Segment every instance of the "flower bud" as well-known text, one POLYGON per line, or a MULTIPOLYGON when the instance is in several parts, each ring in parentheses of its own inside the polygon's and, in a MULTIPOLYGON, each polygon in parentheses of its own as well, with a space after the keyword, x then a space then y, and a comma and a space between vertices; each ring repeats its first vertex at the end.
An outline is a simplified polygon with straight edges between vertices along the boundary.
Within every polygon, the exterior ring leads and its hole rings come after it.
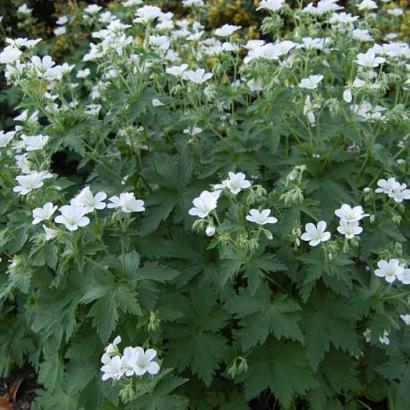
POLYGON ((205 231, 207 236, 210 237, 211 237, 215 234, 216 230, 214 226, 208 226, 205 231))

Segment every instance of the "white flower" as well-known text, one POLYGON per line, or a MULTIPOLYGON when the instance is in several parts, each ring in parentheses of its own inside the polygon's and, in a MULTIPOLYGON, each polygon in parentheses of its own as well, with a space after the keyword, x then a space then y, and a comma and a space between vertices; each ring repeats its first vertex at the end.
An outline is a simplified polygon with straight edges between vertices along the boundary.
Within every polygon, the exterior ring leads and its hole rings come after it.
POLYGON ((57 19, 56 24, 61 26, 64 25, 68 22, 68 17, 63 15, 64 16, 61 16, 57 19))
POLYGON ((88 6, 84 9, 84 12, 90 15, 96 15, 102 8, 101 6, 94 4, 92 4, 88 6))
POLYGON ((205 82, 211 78, 213 74, 211 73, 205 73, 205 69, 199 68, 195 70, 187 70, 183 73, 182 77, 185 81, 186 80, 190 81, 196 84, 201 84, 205 82))
POLYGON ((394 193, 392 192, 400 189, 400 184, 396 179, 392 177, 393 178, 388 178, 387 180, 383 179, 377 180, 377 184, 379 188, 376 188, 375 192, 378 193, 384 193, 390 196, 394 193))
POLYGON ((193 216, 197 216, 203 218, 207 217, 212 210, 216 209, 218 200, 220 195, 220 191, 211 192, 207 191, 203 191, 200 196, 194 199, 193 202, 194 207, 189 210, 189 214, 193 216))
POLYGON ((182 2, 184 6, 189 7, 204 7, 205 5, 203 1, 204 0, 183 0, 182 2))
POLYGON ((376 276, 383 278, 390 283, 394 282, 399 276, 403 275, 404 268, 400 265, 398 259, 391 259, 388 261, 384 260, 380 260, 377 264, 378 268, 374 272, 376 276))
POLYGON ((407 315, 400 315, 400 317, 404 322, 407 326, 410 326, 410 314, 405 314, 407 315))
POLYGON ((408 186, 405 184, 401 184, 399 189, 393 191, 389 196, 397 203, 402 203, 404 199, 405 200, 409 200, 410 198, 410 189, 404 189, 408 186))
POLYGON ((219 37, 228 37, 232 35, 233 33, 241 28, 241 26, 226 24, 225 24, 221 27, 216 29, 215 31, 215 35, 219 37))
POLYGON ((372 37, 367 29, 356 29, 352 31, 352 38, 363 42, 368 42, 373 40, 372 37))
POLYGON ((33 10, 26 5, 28 4, 22 4, 22 5, 18 7, 17 12, 19 14, 26 15, 30 15, 32 11, 33 10))
POLYGON ((188 68, 188 64, 183 64, 179 66, 174 66, 166 68, 166 73, 172 75, 176 77, 182 77, 183 74, 186 69, 188 68))
POLYGON ((107 198, 107 194, 103 192, 99 192, 94 196, 89 187, 85 187, 75 198, 71 200, 71 204, 77 206, 81 206, 85 208, 87 213, 92 212, 95 210, 100 210, 106 208, 106 202, 102 202, 107 198))
POLYGON ((27 136, 23 134, 21 137, 21 141, 26 151, 33 151, 42 149, 47 143, 49 139, 49 137, 45 135, 41 135, 41 134, 33 136, 27 136))
POLYGON ((251 92, 256 92, 263 91, 264 89, 264 85, 261 79, 252 79, 247 82, 247 85, 251 92))
POLYGON ((360 53, 357 55, 357 59, 355 61, 357 64, 366 68, 375 68, 382 64, 386 62, 386 59, 382 57, 378 57, 375 53, 369 50, 365 53, 360 53))
POLYGON ((121 193, 119 197, 115 196, 109 198, 110 202, 107 206, 107 208, 120 208, 124 213, 141 212, 145 211, 144 200, 136 199, 134 193, 121 193))
POLYGON ((50 228, 44 225, 42 225, 43 228, 45 232, 45 237, 46 241, 48 241, 54 239, 58 236, 58 230, 50 228))
POLYGON ((368 10, 377 9, 377 4, 372 0, 363 0, 362 2, 357 5, 359 6, 357 6, 359 10, 368 10))
POLYGON ((54 206, 52 202, 48 202, 41 208, 36 208, 32 211, 33 219, 33 220, 32 224, 34 225, 46 220, 50 219, 51 217, 57 209, 57 206, 54 206))
POLYGON ((363 228, 359 226, 359 222, 357 221, 348 222, 344 220, 340 220, 338 228, 337 226, 337 231, 346 237, 346 239, 352 239, 355 235, 359 235, 363 230, 363 228))
POLYGON ((80 70, 78 71, 76 77, 82 79, 83 79, 89 76, 90 74, 90 69, 86 68, 82 70, 80 70))
POLYGON ((389 15, 396 16, 396 17, 399 16, 403 15, 404 13, 403 9, 402 9, 398 7, 397 7, 393 9, 388 9, 387 12, 389 15))
POLYGON ((277 223, 279 221, 274 216, 270 216, 271 210, 269 209, 264 209, 260 211, 256 209, 252 209, 249 211, 249 215, 246 216, 246 220, 258 224, 258 225, 273 224, 277 223))
POLYGON ((316 120, 314 111, 315 105, 312 103, 310 95, 307 95, 305 101, 303 110, 303 114, 306 116, 307 116, 309 122, 312 126, 316 126, 315 125, 316 120))
POLYGON ((403 270, 397 275, 397 279, 403 284, 407 284, 406 285, 410 284, 410 269, 403 268, 403 270))
POLYGON ((135 374, 137 376, 141 376, 147 373, 151 375, 155 375, 159 372, 160 368, 159 364, 153 360, 156 357, 157 353, 154 349, 147 349, 146 351, 141 347, 127 347, 124 349, 122 361, 123 360, 122 365, 126 372, 126 376, 131 376, 135 374))
POLYGON ((322 76, 324 75, 312 75, 307 78, 302 79, 299 84, 300 89, 301 88, 308 89, 316 89, 324 77, 322 76))
POLYGON ((382 344, 388 345, 390 344, 389 333, 389 332, 385 330, 382 336, 379 337, 379 342, 382 344))
POLYGON ((13 63, 20 58, 20 57, 22 53, 19 49, 13 46, 6 46, 0 54, 0 64, 9 64, 13 63))
POLYGON ((90 219, 86 216, 87 210, 86 208, 82 206, 70 205, 66 205, 59 208, 61 214, 55 218, 55 222, 62 224, 70 231, 76 231, 80 227, 84 227, 90 223, 90 219))
POLYGON ((352 100, 352 93, 350 89, 346 89, 343 93, 343 98, 345 102, 350 103, 352 100))
POLYGON ((25 195, 29 193, 33 190, 42 187, 45 179, 53 178, 49 172, 45 171, 32 171, 26 175, 20 175, 15 178, 19 184, 19 185, 13 188, 13 192, 15 192, 21 195, 25 195))
POLYGON ((285 5, 285 1, 283 0, 262 0, 256 10, 268 10, 273 12, 279 10, 285 5))
POLYGON ((153 98, 155 99, 152 99, 152 105, 155 107, 164 106, 165 104, 158 99, 157 98, 153 98))
POLYGON ((363 218, 367 216, 369 216, 369 214, 364 214, 363 209, 361 206, 356 206, 352 208, 351 206, 347 204, 343 204, 340 208, 335 211, 335 215, 341 219, 343 221, 348 222, 352 222, 359 221, 363 218))
POLYGON ((14 137, 16 133, 16 131, 10 131, 8 132, 0 131, 0 148, 6 147, 9 143, 14 137))
POLYGON ((130 7, 134 6, 139 5, 141 4, 143 0, 128 0, 124 2, 121 4, 125 7, 130 7))
POLYGON ((125 374, 125 370, 123 367, 122 357, 118 356, 111 357, 107 355, 103 355, 102 360, 103 365, 100 370, 103 372, 102 379, 104 381, 109 379, 118 380, 125 374))
POLYGON ((364 336, 367 343, 370 343, 371 341, 371 331, 370 329, 366 329, 363 333, 363 337, 364 336))
POLYGON ((251 185, 250 181, 246 180, 246 175, 241 172, 236 173, 232 172, 228 172, 229 178, 223 181, 222 184, 216 184, 214 187, 215 190, 220 190, 224 188, 228 188, 231 193, 235 195, 237 195, 242 189, 246 189, 250 187, 251 185))
POLYGON ((156 18, 160 18, 163 14, 160 8, 155 6, 144 5, 144 6, 138 9, 136 13, 136 19, 134 19, 134 22, 139 23, 143 23, 145 24, 156 19, 156 18))
POLYGON ((301 239, 305 241, 309 241, 309 245, 313 247, 318 245, 322 242, 328 241, 331 237, 330 232, 325 231, 327 225, 325 221, 319 221, 316 227, 313 223, 309 223, 305 225, 305 232, 301 235, 301 239))
POLYGON ((55 37, 56 36, 60 36, 65 34, 66 32, 66 27, 62 26, 60 27, 56 27, 54 30, 55 37))

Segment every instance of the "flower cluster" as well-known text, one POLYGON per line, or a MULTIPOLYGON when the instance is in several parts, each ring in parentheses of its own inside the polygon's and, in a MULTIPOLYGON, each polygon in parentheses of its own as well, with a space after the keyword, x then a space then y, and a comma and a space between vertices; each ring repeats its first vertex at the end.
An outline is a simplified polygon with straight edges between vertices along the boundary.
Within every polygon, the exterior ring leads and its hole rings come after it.
POLYGON ((104 381, 110 379, 115 380, 119 380, 124 377, 143 376, 148 373, 150 375, 156 375, 160 370, 160 365, 154 360, 158 353, 153 349, 147 349, 145 350, 141 347, 125 347, 121 355, 117 346, 121 341, 121 337, 117 336, 105 349, 104 353, 101 358, 102 365, 101 370, 103 372, 102 379, 104 381))
MULTIPOLYGON (((120 197, 116 196, 109 198, 110 202, 107 204, 105 201, 108 195, 104 192, 99 192, 94 195, 89 187, 85 187, 81 192, 70 201, 69 205, 64 205, 59 208, 55 206, 50 202, 46 203, 42 208, 36 208, 32 211, 33 217, 33 224, 37 224, 43 221, 48 221, 53 215, 58 208, 60 213, 55 219, 55 223, 64 225, 67 230, 72 231, 78 230, 78 228, 87 226, 91 221, 87 215, 95 211, 107 208, 120 208, 123 213, 142 212, 145 210, 144 205, 144 201, 136 199, 134 193, 122 193, 120 197)), ((58 233, 54 229, 43 225, 46 235, 46 239, 54 239, 58 233)))

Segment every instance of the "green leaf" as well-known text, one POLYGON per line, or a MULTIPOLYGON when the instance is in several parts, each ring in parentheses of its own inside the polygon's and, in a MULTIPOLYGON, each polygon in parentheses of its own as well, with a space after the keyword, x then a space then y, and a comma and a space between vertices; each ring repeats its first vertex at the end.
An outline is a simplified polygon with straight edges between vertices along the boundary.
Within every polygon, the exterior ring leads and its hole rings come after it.
POLYGON ((358 320, 360 315, 355 313, 353 309, 349 306, 349 300, 333 295, 319 293, 310 299, 310 303, 303 311, 303 318, 300 324, 305 334, 306 350, 306 356, 314 369, 316 369, 330 347, 331 344, 337 348, 355 355, 360 355, 361 351, 356 330, 354 319, 358 320), (344 306, 344 309, 335 309, 335 306, 344 306))
POLYGON ((257 396, 265 389, 270 388, 283 407, 287 408, 295 398, 318 386, 313 373, 305 358, 304 350, 302 346, 293 342, 280 342, 273 340, 269 340, 267 344, 260 348, 248 358, 249 368, 245 380, 245 391, 246 395, 249 400, 257 396))
POLYGON ((165 282, 170 281, 177 277, 181 273, 174 269, 161 265, 157 265, 152 263, 148 263, 143 267, 138 270, 137 275, 139 280, 143 279, 161 282, 165 282))
POLYGON ((303 342, 304 337, 299 324, 300 316, 297 312, 301 310, 300 306, 286 295, 280 294, 271 295, 268 289, 264 286, 260 286, 255 295, 251 295, 249 291, 242 289, 239 295, 227 302, 226 309, 240 319, 240 329, 234 333, 240 341, 242 347, 245 351, 257 344, 263 344, 269 335, 272 334, 278 339, 285 338, 303 342))
POLYGON ((242 269, 244 270, 244 277, 247 277, 249 287, 251 294, 254 294, 258 288, 262 278, 267 275, 271 272, 286 271, 287 269, 286 265, 285 265, 274 256, 265 254, 260 256, 245 264, 242 269))
POLYGON ((93 318, 93 324, 96 328, 98 333, 100 336, 103 343, 106 343, 114 330, 116 326, 118 319, 118 313, 117 306, 115 302, 115 294, 113 293, 97 300, 92 307, 89 312, 89 316, 93 318))

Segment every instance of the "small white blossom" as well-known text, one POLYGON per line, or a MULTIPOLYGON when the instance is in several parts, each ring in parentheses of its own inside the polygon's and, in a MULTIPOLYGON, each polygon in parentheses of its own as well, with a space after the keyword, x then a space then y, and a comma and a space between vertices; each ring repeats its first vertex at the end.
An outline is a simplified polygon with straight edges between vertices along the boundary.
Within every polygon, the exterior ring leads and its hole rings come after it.
POLYGON ((86 216, 87 212, 86 208, 82 206, 70 205, 66 205, 59 208, 61 214, 55 218, 55 222, 63 225, 70 231, 76 231, 80 227, 84 227, 90 223, 90 219, 86 216))
POLYGON ((119 197, 115 196, 109 198, 110 203, 108 203, 107 208, 120 208, 124 213, 141 212, 145 211, 144 200, 136 199, 134 193, 121 193, 119 197))
POLYGON ((86 68, 85 69, 79 70, 78 71, 76 77, 80 79, 83 79, 89 76, 90 74, 90 69, 86 68))
POLYGON ((388 345, 390 344, 389 333, 389 332, 385 330, 383 333, 383 335, 379 337, 379 341, 381 344, 388 345))
POLYGON ((305 241, 309 241, 309 245, 313 247, 318 245, 322 242, 328 241, 331 236, 330 232, 325 231, 327 225, 325 221, 319 221, 316 227, 313 223, 309 223, 305 225, 305 232, 301 235, 301 239, 305 241))
POLYGON ((229 189, 232 194, 237 195, 241 190, 249 188, 251 185, 250 181, 246 180, 246 175, 241 172, 236 173, 232 172, 228 173, 229 178, 223 181, 222 184, 218 184, 214 185, 214 190, 220 190, 225 188, 229 189))
POLYGON ((359 226, 359 222, 357 221, 348 222, 344 220, 340 220, 338 228, 337 226, 337 231, 346 237, 346 239, 351 239, 355 236, 361 234, 363 230, 363 228, 359 226))
POLYGON ((400 317, 404 322, 407 326, 410 326, 410 314, 405 314, 407 315, 400 315, 400 317))
POLYGON ((274 216, 270 216, 271 210, 269 209, 264 209, 260 211, 256 209, 252 209, 249 211, 249 215, 246 216, 246 220, 258 224, 258 225, 273 224, 277 223, 279 221, 274 216))
POLYGON ((335 215, 341 219, 343 221, 348 222, 352 222, 359 221, 363 218, 367 216, 369 216, 369 214, 365 214, 362 207, 360 206, 356 206, 352 208, 351 206, 347 204, 343 204, 340 208, 335 211, 335 215))
POLYGON ((363 0, 362 2, 357 5, 358 9, 363 11, 364 10, 370 10, 377 9, 377 4, 372 0, 363 0))
POLYGON ((16 131, 10 131, 8 132, 0 131, 0 148, 6 147, 14 137, 16 133, 16 131))
POLYGON ((194 207, 188 211, 190 215, 194 216, 198 216, 199 218, 203 218, 207 217, 212 210, 216 209, 218 200, 220 195, 220 191, 211 192, 207 191, 203 191, 199 196, 193 200, 194 207))
POLYGON ((33 10, 26 5, 28 4, 23 4, 17 8, 17 14, 28 15, 30 15, 32 11, 33 10))
POLYGON ((92 4, 88 6, 84 9, 84 12, 90 15, 95 15, 99 13, 99 12, 102 8, 101 6, 94 4, 92 4))
POLYGON ((390 15, 397 17, 403 15, 404 13, 403 9, 397 7, 395 8, 386 10, 388 11, 386 12, 390 15))
POLYGON ((228 37, 232 35, 233 33, 241 28, 241 26, 226 24, 225 24, 221 27, 216 29, 215 31, 215 35, 219 37, 228 37))
POLYGON ((154 359, 158 353, 153 349, 149 349, 145 350, 141 347, 126 347, 124 350, 122 360, 122 365, 125 370, 126 376, 131 376, 135 374, 137 376, 141 376, 147 373, 151 375, 154 375, 158 373, 160 369, 159 365, 154 359))
POLYGON ((385 278, 386 282, 392 283, 400 276, 404 274, 404 268, 402 267, 397 259, 391 259, 388 261, 384 260, 380 260, 377 264, 378 268, 374 272, 377 277, 385 278))
POLYGON ((153 98, 155 99, 152 99, 152 105, 155 107, 164 106, 165 104, 158 99, 157 98, 153 98))
POLYGON ((182 77, 182 76, 184 72, 188 67, 188 65, 187 64, 183 64, 179 66, 174 66, 166 68, 166 73, 172 75, 176 77, 182 77))
POLYGON ((285 4, 285 0, 262 0, 256 10, 267 10, 273 12, 280 10, 286 3, 285 4))
POLYGON ((51 228, 48 227, 44 225, 42 225, 43 229, 45 233, 45 240, 48 241, 55 239, 58 235, 58 230, 51 228))
POLYGON ((147 23, 161 17, 163 14, 160 8, 155 6, 145 5, 144 6, 138 9, 136 13, 136 20, 135 18, 133 22, 146 24, 147 23))
POLYGON ((96 194, 94 196, 89 187, 85 187, 73 200, 72 198, 71 204, 77 206, 81 206, 85 208, 87 213, 93 212, 95 210, 100 210, 106 207, 105 199, 107 198, 107 194, 103 192, 99 192, 96 194))
POLYGON ((324 78, 323 75, 312 75, 308 77, 301 80, 299 84, 300 89, 301 88, 308 89, 312 90, 317 88, 319 84, 322 80, 324 78))
POLYGON ((375 53, 369 50, 365 53, 359 53, 357 56, 356 63, 361 66, 367 68, 375 68, 382 64, 386 62, 386 59, 382 57, 378 57, 375 53))
POLYGON ((42 149, 47 143, 49 139, 49 137, 45 135, 41 135, 41 134, 33 136, 27 136, 23 134, 21 137, 21 142, 26 151, 34 151, 42 149))
POLYGON ((32 211, 33 219, 32 224, 34 225, 39 223, 45 220, 49 220, 54 213, 57 209, 58 207, 53 205, 53 203, 49 202, 48 202, 41 208, 36 208, 32 211))
POLYGON ((16 62, 20 57, 22 53, 17 47, 11 46, 6 46, 0 54, 0 64, 10 64, 16 62))
POLYGON ((392 195, 393 191, 400 189, 400 184, 396 179, 392 177, 393 178, 388 178, 387 180, 383 179, 377 180, 377 184, 379 188, 376 188, 375 192, 378 193, 384 193, 388 195, 392 195))
POLYGON ((124 375, 126 371, 123 367, 122 357, 118 356, 111 357, 107 355, 104 355, 101 360, 103 364, 100 370, 104 373, 102 376, 102 380, 104 381, 109 379, 118 380, 124 375))
POLYGON ((47 179, 52 178, 52 176, 49 172, 45 171, 30 171, 30 173, 23 175, 18 176, 15 178, 19 184, 19 185, 13 188, 13 191, 21 195, 25 195, 29 193, 33 190, 42 187, 44 184, 44 180, 47 179))
POLYGON ((182 79, 190 81, 196 84, 201 84, 209 80, 213 75, 212 73, 206 73, 204 69, 199 68, 195 70, 186 70, 182 75, 182 79))

